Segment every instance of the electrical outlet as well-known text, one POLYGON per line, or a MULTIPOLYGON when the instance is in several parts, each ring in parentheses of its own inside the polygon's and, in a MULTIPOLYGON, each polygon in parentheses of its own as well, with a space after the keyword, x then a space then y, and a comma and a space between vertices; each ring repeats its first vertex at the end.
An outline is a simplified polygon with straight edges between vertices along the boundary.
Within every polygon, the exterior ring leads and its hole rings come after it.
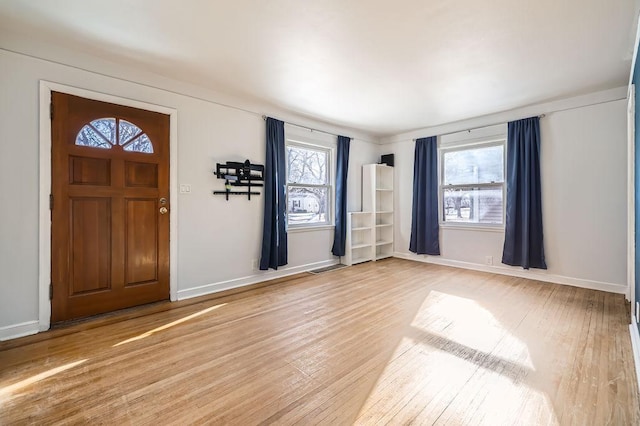
POLYGON ((486 265, 493 265, 493 257, 491 256, 487 256, 486 255, 485 260, 486 265))
POLYGON ((253 259, 252 262, 252 269, 255 270, 253 271, 258 270, 259 266, 258 264, 258 260, 257 259, 253 259))

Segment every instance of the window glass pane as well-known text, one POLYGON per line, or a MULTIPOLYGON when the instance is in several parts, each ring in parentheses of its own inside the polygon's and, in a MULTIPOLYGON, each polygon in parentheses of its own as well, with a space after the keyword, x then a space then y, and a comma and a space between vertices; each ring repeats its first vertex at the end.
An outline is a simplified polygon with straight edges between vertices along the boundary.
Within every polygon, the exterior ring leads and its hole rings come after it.
POLYGON ((443 196, 444 218, 445 222, 477 223, 492 224, 501 224, 503 221, 503 192, 501 188, 466 188, 446 189, 443 190, 443 196))
POLYGON ((499 182, 503 182, 504 178, 503 173, 503 145, 483 147, 462 150, 450 151, 444 153, 444 185, 450 185, 499 182))
POLYGON ((81 146, 93 147, 95 148, 110 149, 111 145, 108 140, 95 131, 94 131, 92 127, 88 125, 85 125, 78 134, 76 138, 75 144, 81 146))
POLYGON ((116 144, 115 127, 115 118, 103 118, 96 120, 92 121, 91 124, 94 128, 112 144, 114 145, 116 144))
POLYGON ((328 222, 328 187, 288 187, 288 195, 287 199, 288 213, 288 223, 292 225, 303 224, 319 224, 328 222))
POLYGON ((119 141, 120 145, 125 145, 129 141, 136 136, 141 133, 141 129, 135 125, 125 120, 119 120, 119 141))
POLYGON ((288 182, 302 184, 317 184, 321 185, 327 183, 327 176, 328 156, 326 151, 322 151, 294 146, 287 146, 287 158, 288 182))
POLYGON ((146 134, 142 134, 134 139, 122 148, 125 151, 134 152, 149 153, 153 153, 153 148, 152 144, 150 140, 146 134))

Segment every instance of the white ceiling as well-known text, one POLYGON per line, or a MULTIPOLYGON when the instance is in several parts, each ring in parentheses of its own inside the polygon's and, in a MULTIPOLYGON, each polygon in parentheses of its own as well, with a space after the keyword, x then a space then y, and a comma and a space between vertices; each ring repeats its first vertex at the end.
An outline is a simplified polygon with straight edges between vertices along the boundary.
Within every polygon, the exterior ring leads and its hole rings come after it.
POLYGON ((0 29, 7 31, 135 67, 230 94, 253 99, 328 122, 367 131, 383 136, 498 112, 522 106, 627 85, 635 38, 636 0, 383 0, 242 0, 224 1, 202 0, 94 0, 54 0, 42 1, 4 0, 0 2, 0 29))

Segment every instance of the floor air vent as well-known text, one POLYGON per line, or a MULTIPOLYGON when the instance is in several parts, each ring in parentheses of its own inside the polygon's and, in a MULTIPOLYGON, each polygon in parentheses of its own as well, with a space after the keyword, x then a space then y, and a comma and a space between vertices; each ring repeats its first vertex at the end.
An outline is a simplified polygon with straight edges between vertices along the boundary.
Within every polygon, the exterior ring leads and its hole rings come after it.
POLYGON ((337 265, 332 265, 330 266, 317 269, 308 271, 309 273, 314 274, 318 274, 327 272, 343 268, 347 266, 348 265, 339 264, 335 264, 337 265))

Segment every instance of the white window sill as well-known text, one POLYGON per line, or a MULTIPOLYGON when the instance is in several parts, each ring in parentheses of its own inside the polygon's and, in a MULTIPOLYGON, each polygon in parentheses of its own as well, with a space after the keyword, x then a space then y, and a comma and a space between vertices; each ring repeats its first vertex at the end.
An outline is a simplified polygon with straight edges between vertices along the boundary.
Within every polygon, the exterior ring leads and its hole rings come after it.
POLYGON ((292 227, 290 226, 287 231, 289 233, 312 232, 315 231, 332 230, 336 227, 333 225, 317 225, 315 226, 300 226, 292 227))
POLYGON ((486 226, 474 224, 445 224, 441 223, 439 228, 446 230, 474 231, 495 232, 504 233, 505 231, 504 225, 495 225, 497 226, 488 225, 486 226))

